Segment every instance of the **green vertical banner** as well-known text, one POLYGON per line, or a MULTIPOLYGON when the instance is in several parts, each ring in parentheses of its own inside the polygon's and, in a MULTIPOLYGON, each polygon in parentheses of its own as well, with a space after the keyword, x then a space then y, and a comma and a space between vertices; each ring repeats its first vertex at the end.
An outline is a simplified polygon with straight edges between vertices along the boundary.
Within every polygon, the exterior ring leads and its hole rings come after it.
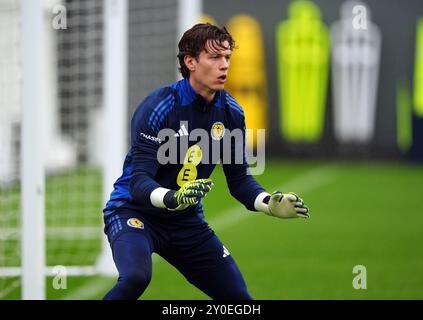
POLYGON ((397 141, 398 147, 402 154, 406 154, 410 149, 412 145, 412 117, 413 119, 412 110, 412 106, 410 89, 404 81, 400 81, 397 85, 397 141))
POLYGON ((419 117, 423 117, 423 18, 420 18, 417 23, 416 42, 415 70, 414 71, 414 101, 415 115, 419 117))
POLYGON ((319 141, 323 133, 328 80, 330 40, 328 29, 321 20, 321 14, 317 5, 311 1, 303 0, 292 1, 289 7, 289 15, 288 20, 282 22, 277 26, 276 37, 279 86, 280 126, 281 133, 285 140, 294 143, 313 143, 319 141))

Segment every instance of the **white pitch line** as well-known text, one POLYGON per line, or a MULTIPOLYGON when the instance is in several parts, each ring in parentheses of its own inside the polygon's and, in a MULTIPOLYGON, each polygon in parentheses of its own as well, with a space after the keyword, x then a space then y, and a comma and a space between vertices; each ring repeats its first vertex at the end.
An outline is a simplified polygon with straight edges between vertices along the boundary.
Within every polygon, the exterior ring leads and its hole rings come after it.
POLYGON ((110 290, 113 285, 114 281, 105 281, 104 279, 100 280, 98 279, 94 279, 88 281, 81 286, 77 289, 69 292, 70 293, 63 297, 63 300, 80 300, 93 299, 93 297, 99 294, 104 293, 104 294, 109 290, 110 290))
MULTIPOLYGON (((308 172, 292 180, 287 182, 273 190, 268 190, 271 192, 275 190, 280 190, 284 192, 292 191, 302 196, 307 193, 317 188, 330 183, 336 178, 336 171, 334 165, 328 165, 330 166, 319 167, 308 172)), ((216 231, 221 231, 259 212, 246 212, 246 209, 242 207, 238 207, 227 210, 216 218, 210 220, 209 225, 216 231)))
MULTIPOLYGON (((328 184, 335 180, 336 176, 336 165, 326 165, 311 170, 274 189, 277 190, 283 190, 284 192, 293 191, 301 195, 305 194, 311 191, 328 184)), ((221 231, 248 218, 249 216, 255 212, 244 212, 247 210, 241 207, 237 207, 226 210, 216 218, 210 220, 209 225, 216 231, 221 231)), ((111 288, 109 283, 103 280, 94 279, 87 282, 75 291, 73 291, 64 297, 64 299, 74 300, 75 299, 89 299, 111 288)), ((153 255, 153 264, 156 264, 163 259, 156 255, 153 255)))

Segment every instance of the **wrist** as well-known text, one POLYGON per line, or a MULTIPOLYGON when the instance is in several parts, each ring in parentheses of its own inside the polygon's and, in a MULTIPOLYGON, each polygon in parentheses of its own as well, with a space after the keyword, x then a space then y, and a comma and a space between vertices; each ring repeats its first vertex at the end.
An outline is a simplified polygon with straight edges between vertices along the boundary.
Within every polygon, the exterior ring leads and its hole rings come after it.
POLYGON ((169 196, 168 194, 170 193, 170 197, 172 197, 175 191, 166 188, 160 187, 158 187, 151 192, 150 196, 150 200, 153 206, 157 208, 167 208, 170 203, 169 196))
POLYGON ((256 198, 254 204, 254 208, 258 211, 263 212, 267 214, 270 214, 268 206, 268 203, 270 198, 270 194, 266 192, 261 192, 256 198))
POLYGON ((164 196, 163 199, 164 205, 169 209, 174 209, 178 207, 178 204, 174 196, 174 195, 176 191, 172 190, 168 190, 164 196))

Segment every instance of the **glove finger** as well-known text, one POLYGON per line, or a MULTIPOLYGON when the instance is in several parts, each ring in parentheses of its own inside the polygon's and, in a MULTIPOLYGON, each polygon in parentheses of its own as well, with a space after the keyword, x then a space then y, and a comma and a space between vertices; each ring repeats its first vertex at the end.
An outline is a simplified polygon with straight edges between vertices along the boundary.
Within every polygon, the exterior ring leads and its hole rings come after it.
POLYGON ((210 187, 214 185, 214 182, 211 180, 207 180, 209 181, 204 182, 205 185, 210 186, 210 187))
POLYGON ((190 204, 193 205, 198 203, 200 201, 196 198, 190 198, 189 201, 190 204))
POLYGON ((203 185, 205 186, 193 187, 187 188, 186 192, 184 193, 190 196, 194 196, 205 197, 210 190, 211 190, 211 186, 207 185, 203 185))
POLYGON ((185 190, 185 194, 196 194, 200 192, 204 192, 205 190, 202 188, 192 186, 190 187, 185 190))
POLYGON ((295 195, 291 194, 285 194, 284 197, 291 202, 295 202, 297 201, 297 197, 295 195))
POLYGON ((270 201, 277 202, 281 201, 282 197, 283 197, 281 192, 277 191, 275 191, 270 197, 270 201))
POLYGON ((206 184, 202 185, 203 191, 204 189, 207 193, 208 192, 212 189, 213 183, 211 182, 210 184, 206 184))
POLYGON ((302 214, 304 213, 297 213, 297 216, 301 218, 309 218, 309 214, 308 213, 302 214))
POLYGON ((199 184, 197 185, 192 185, 188 187, 187 186, 187 190, 194 190, 198 191, 209 192, 211 189, 211 185, 203 184, 199 184))
POLYGON ((201 186, 195 189, 201 192, 206 193, 210 191, 211 190, 211 186, 206 185, 202 186, 201 186))
POLYGON ((210 179, 197 179, 199 180, 194 180, 196 181, 200 183, 200 184, 212 186, 213 185, 213 181, 210 179))
POLYGON ((296 198, 296 202, 302 202, 303 200, 296 194, 292 192, 289 192, 289 194, 291 194, 295 196, 296 198))
POLYGON ((305 206, 304 203, 305 202, 300 201, 302 202, 295 202, 294 206, 300 208, 305 206))
POLYGON ((193 188, 200 189, 210 191, 213 185, 213 183, 211 182, 209 183, 199 183, 192 186, 190 187, 193 188))
POLYGON ((291 194, 298 198, 299 198, 297 194, 293 192, 289 192, 289 194, 291 194))
POLYGON ((213 182, 209 179, 198 179, 196 180, 192 180, 187 182, 186 184, 189 186, 189 185, 194 186, 205 184, 209 184, 213 182))
POLYGON ((307 211, 309 211, 307 207, 300 207, 302 208, 296 207, 295 209, 296 213, 303 213, 305 214, 309 212, 307 211))
POLYGON ((187 188, 184 192, 183 194, 186 195, 196 195, 200 193, 201 191, 202 193, 202 190, 197 188, 187 188))
POLYGON ((208 193, 201 191, 197 191, 196 193, 192 193, 185 195, 189 198, 196 198, 200 199, 206 195, 208 193))
POLYGON ((201 180, 196 180, 200 182, 200 185, 203 185, 210 186, 210 187, 214 185, 213 181, 210 179, 199 179, 201 180))
POLYGON ((195 197, 182 197, 180 200, 181 203, 184 204, 193 205, 198 203, 198 199, 195 197))

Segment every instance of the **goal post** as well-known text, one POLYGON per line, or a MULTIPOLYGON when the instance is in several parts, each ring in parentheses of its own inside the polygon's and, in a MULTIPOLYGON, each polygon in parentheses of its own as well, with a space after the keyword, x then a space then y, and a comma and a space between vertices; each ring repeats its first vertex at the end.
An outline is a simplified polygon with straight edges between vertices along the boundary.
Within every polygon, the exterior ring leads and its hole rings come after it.
MULTIPOLYGON (((104 141, 108 142, 103 144, 104 152, 103 173, 103 198, 106 202, 113 188, 114 182, 121 173, 123 162, 127 149, 126 137, 128 128, 127 121, 127 114, 128 110, 127 105, 127 68, 128 58, 127 48, 128 44, 127 40, 128 11, 128 5, 127 0, 114 1, 112 0, 105 0, 104 21, 104 76, 103 80, 104 90, 104 98, 103 102, 104 114, 104 141)), ((112 257, 107 239, 103 237, 101 253, 97 262, 97 269, 100 275, 113 275, 117 273, 112 257)))
POLYGON ((21 169, 21 184, 22 196, 21 200, 22 216, 22 299, 40 300, 45 298, 45 283, 44 279, 45 251, 44 186, 44 168, 43 159, 44 149, 43 124, 45 95, 45 69, 44 53, 45 45, 43 27, 43 2, 28 0, 21 0, 22 24, 22 68, 24 76, 22 88, 22 116, 21 145, 22 164, 21 169))

